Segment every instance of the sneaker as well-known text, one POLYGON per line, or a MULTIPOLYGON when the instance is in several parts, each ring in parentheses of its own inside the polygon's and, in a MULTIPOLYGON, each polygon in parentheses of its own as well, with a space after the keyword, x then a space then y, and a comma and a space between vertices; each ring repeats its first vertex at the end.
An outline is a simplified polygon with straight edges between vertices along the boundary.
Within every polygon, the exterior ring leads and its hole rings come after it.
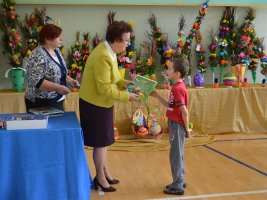
MULTIPOLYGON (((170 184, 166 185, 167 190, 169 188, 171 188, 171 184, 170 184)), ((187 184, 185 182, 183 185, 184 190, 187 186, 187 184)))
POLYGON ((179 188, 165 188, 164 191, 165 194, 182 195, 184 194, 184 190, 179 188))

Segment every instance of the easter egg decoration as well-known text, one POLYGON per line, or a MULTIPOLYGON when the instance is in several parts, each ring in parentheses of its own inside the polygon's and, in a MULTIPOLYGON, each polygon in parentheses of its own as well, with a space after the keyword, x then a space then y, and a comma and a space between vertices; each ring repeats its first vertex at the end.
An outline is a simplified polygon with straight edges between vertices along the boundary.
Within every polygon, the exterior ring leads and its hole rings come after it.
POLYGON ((119 133, 117 127, 114 126, 114 137, 116 141, 119 137, 119 133))
POLYGON ((266 79, 264 79, 266 78, 262 79, 262 87, 265 87, 266 85, 266 79))
POLYGON ((244 78, 244 82, 242 83, 242 87, 246 88, 250 87, 249 86, 247 79, 248 78, 244 78))
POLYGON ((203 76, 199 73, 198 73, 194 76, 194 80, 193 81, 196 88, 203 88, 204 86, 205 81, 204 80, 203 76))
POLYGON ((152 80, 156 81, 157 79, 156 74, 151 74, 149 78, 152 80))
POLYGON ((219 88, 218 78, 215 78, 214 81, 213 88, 219 88))
POLYGON ((148 134, 149 133, 147 128, 144 126, 140 126, 137 131, 137 134, 143 136, 148 134))
POLYGON ((236 81, 236 76, 232 73, 226 73, 223 77, 223 82, 226 87, 231 88, 232 88, 236 81))

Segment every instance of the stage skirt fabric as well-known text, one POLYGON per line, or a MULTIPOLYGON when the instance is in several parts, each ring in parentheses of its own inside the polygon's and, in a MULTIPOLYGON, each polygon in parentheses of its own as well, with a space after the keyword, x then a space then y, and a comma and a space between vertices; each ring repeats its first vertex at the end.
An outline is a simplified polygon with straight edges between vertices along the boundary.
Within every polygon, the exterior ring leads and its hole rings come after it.
POLYGON ((115 142, 114 135, 113 114, 113 107, 109 108, 100 107, 87 102, 80 98, 79 101, 79 106, 80 114, 81 126, 83 131, 84 141, 84 145, 86 146, 97 147, 105 147, 110 145, 114 143, 115 142))

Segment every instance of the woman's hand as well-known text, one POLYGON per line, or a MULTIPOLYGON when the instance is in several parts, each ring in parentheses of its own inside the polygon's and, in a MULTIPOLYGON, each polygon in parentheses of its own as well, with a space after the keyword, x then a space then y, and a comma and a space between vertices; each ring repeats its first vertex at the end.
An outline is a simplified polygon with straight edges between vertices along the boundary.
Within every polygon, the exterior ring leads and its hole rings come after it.
POLYGON ((69 78, 68 77, 67 82, 72 88, 80 88, 80 85, 78 81, 71 78, 69 78))
POLYGON ((134 93, 130 93, 130 96, 129 101, 138 101, 139 99, 139 97, 138 99, 139 95, 134 93))
POLYGON ((70 91, 67 87, 63 85, 59 85, 57 88, 57 92, 62 95, 68 94, 70 91))
POLYGON ((126 80, 123 87, 126 89, 126 87, 127 89, 129 85, 133 85, 136 84, 132 81, 130 81, 126 80))

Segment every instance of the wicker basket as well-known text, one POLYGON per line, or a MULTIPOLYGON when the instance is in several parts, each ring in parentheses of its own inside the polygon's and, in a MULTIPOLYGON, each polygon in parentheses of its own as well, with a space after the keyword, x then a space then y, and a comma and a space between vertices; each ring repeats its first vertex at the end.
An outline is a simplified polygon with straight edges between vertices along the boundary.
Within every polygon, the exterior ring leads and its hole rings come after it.
POLYGON ((132 129, 133 133, 137 139, 153 139, 160 140, 162 136, 163 132, 161 131, 160 133, 153 135, 155 134, 149 134, 149 133, 145 135, 141 135, 137 134, 137 130, 138 126, 134 125, 132 125, 132 129))

